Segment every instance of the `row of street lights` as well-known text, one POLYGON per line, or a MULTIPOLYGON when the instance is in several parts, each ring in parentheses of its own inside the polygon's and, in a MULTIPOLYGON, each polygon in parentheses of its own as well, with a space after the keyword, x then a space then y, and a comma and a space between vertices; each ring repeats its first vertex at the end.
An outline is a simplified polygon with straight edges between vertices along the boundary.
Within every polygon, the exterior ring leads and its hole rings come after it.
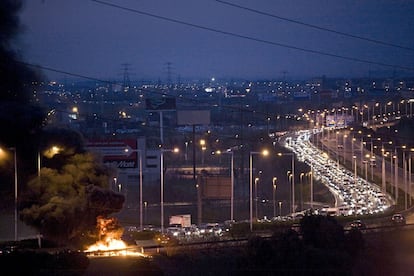
MULTIPOLYGON (((408 203, 411 205, 412 196, 411 198, 411 156, 414 149, 409 149, 406 145, 398 146, 394 145, 393 141, 384 141, 379 137, 375 138, 371 134, 363 135, 362 131, 358 131, 356 134, 360 137, 360 148, 361 170, 361 174, 363 174, 365 168, 365 178, 368 182, 368 164, 370 167, 371 175, 370 179, 374 181, 374 168, 376 165, 376 156, 373 149, 380 148, 381 168, 381 187, 383 192, 385 193, 387 187, 386 158, 390 157, 390 182, 393 182, 394 194, 394 198, 398 203, 399 191, 399 160, 398 153, 402 151, 402 166, 403 182, 405 193, 405 209, 408 209, 408 203), (364 149, 366 145, 369 145, 369 153, 364 154, 364 149), (406 159, 406 152, 409 152, 409 157, 406 159)), ((357 140, 354 134, 352 134, 351 143, 351 147, 352 164, 354 171, 355 179, 357 176, 357 158, 355 151, 354 144, 357 140)), ((343 134, 344 143, 343 144, 344 148, 343 153, 344 161, 346 156, 345 147, 345 138, 349 138, 347 134, 343 134)), ((393 191, 392 186, 390 191, 393 191)), ((353 127, 349 130, 352 131, 353 127)))
MULTIPOLYGON (((160 208, 161 213, 160 218, 161 232, 164 233, 164 187, 165 183, 164 174, 164 153, 169 152, 177 153, 179 151, 178 147, 173 149, 161 149, 160 152, 160 208)), ((250 200, 250 229, 253 230, 253 160, 253 155, 261 155, 266 156, 270 153, 266 150, 260 152, 254 151, 250 152, 250 200)), ((229 150, 224 152, 216 151, 215 154, 231 154, 231 203, 230 218, 233 222, 234 218, 234 156, 233 151, 229 150)), ((140 229, 143 229, 143 212, 142 208, 143 204, 142 185, 142 154, 141 150, 132 150, 129 152, 135 152, 139 153, 139 157, 140 191, 140 229)), ((272 183, 273 185, 273 211, 274 217, 276 213, 275 190, 276 192, 277 179, 275 176, 272 183)), ((288 155, 292 156, 292 175, 294 175, 295 168, 294 163, 294 153, 279 153, 278 156, 288 155)), ((292 210, 294 210, 294 195, 294 191, 292 194, 292 210)), ((294 178, 292 178, 292 187, 293 191, 295 185, 294 178)), ((256 189, 257 192, 257 187, 258 178, 255 178, 255 183, 256 189)), ((281 209, 281 202, 279 202, 279 209, 281 209)), ((257 204, 256 206, 256 218, 257 216, 257 204)), ((256 191, 256 197, 258 196, 256 191)))
MULTIPOLYGON (((15 147, 10 147, 12 148, 8 148, 8 150, 13 152, 13 156, 14 178, 14 240, 17 241, 18 239, 18 178, 17 155, 17 151, 15 147)), ((48 158, 52 158, 55 154, 59 153, 62 149, 61 148, 56 146, 52 146, 43 152, 43 155, 47 156, 48 158)), ((39 150, 37 158, 37 174, 40 182, 41 159, 41 154, 39 150)), ((2 148, 0 148, 0 158, 3 159, 6 154, 6 150, 2 148)))

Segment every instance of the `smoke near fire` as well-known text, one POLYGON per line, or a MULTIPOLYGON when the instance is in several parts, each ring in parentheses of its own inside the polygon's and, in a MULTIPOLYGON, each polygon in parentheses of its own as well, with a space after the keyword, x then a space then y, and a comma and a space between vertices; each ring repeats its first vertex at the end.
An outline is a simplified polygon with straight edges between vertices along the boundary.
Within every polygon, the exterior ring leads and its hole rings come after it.
POLYGON ((95 232, 96 222, 96 217, 107 217, 109 214, 118 212, 122 208, 124 201, 124 195, 108 190, 109 184, 109 176, 107 168, 101 163, 90 153, 72 155, 61 168, 53 169, 45 167, 41 169, 39 177, 35 177, 28 184, 28 188, 24 198, 23 207, 20 213, 21 219, 27 224, 39 230, 39 232, 48 238, 62 244, 79 241, 84 236, 95 232))

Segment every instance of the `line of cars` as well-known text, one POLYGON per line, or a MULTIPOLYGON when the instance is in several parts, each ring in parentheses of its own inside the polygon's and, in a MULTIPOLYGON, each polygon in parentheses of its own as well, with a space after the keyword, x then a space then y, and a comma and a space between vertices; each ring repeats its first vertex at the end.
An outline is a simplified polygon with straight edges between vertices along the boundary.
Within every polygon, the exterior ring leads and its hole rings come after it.
POLYGON ((391 197, 383 193, 379 187, 371 183, 349 171, 330 158, 327 154, 314 146, 310 141, 311 131, 307 130, 298 132, 286 139, 285 147, 293 151, 299 160, 306 163, 312 168, 314 177, 325 185, 334 195, 336 199, 336 204, 341 211, 337 215, 363 215, 383 212, 393 204, 391 197))
POLYGON ((166 229, 167 234, 178 239, 187 239, 215 237, 221 237, 228 229, 224 224, 216 223, 207 223, 199 226, 193 224, 188 227, 181 227, 181 225, 170 225, 166 229))
MULTIPOLYGON (((386 226, 402 226, 406 224, 406 219, 404 215, 400 213, 396 213, 391 216, 389 225, 386 221, 386 226)), ((363 220, 359 219, 355 219, 348 223, 344 228, 345 230, 349 230, 354 229, 363 230, 367 229, 367 225, 366 224, 363 220)))

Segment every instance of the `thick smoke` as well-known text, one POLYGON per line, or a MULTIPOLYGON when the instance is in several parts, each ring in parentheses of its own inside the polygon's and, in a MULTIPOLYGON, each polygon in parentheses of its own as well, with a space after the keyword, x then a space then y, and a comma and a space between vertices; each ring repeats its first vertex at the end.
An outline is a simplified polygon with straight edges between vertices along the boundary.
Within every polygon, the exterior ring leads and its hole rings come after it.
MULTIPOLYGON (((0 0, 0 111, 0 126, 2 130, 0 133, 0 147, 5 148, 11 147, 16 148, 19 162, 19 180, 24 183, 30 171, 26 169, 31 162, 30 158, 37 149, 37 144, 32 142, 36 141, 46 116, 46 112, 40 106, 36 104, 33 94, 34 88, 38 86, 43 78, 41 74, 32 68, 22 63, 16 49, 18 35, 21 33, 22 27, 19 20, 19 13, 23 5, 23 1, 19 0, 0 0)), ((5 173, 5 171, 0 171, 0 193, 4 194, 4 200, 6 203, 13 193, 12 188, 13 174, 5 173)))
POLYGON ((124 196, 120 194, 108 190, 109 177, 107 168, 97 161, 93 155, 89 153, 73 155, 62 168, 58 169, 42 168, 40 175, 29 182, 29 187, 26 197, 25 206, 20 213, 23 221, 39 230, 44 236, 61 244, 79 241, 81 237, 96 230, 96 218, 99 216, 105 216, 117 212, 121 209, 124 202, 124 196))
POLYGON ((13 46, 17 45, 17 37, 23 27, 20 24, 18 14, 22 8, 23 2, 19 0, 2 0, 0 3, 0 111, 0 125, 4 131, 0 131, 0 141, 3 145, 16 147, 24 144, 25 139, 37 133, 41 128, 47 113, 39 106, 35 103, 33 95, 34 87, 38 86, 43 78, 39 72, 21 62, 17 53, 13 46))
MULTIPOLYGON (((20 58, 15 48, 18 43, 17 39, 22 29, 18 15, 23 5, 23 0, 0 0, 0 125, 2 129, 0 133, 0 147, 13 147, 17 153, 18 166, 19 192, 18 198, 21 218, 25 223, 38 229, 41 234, 61 244, 78 240, 87 233, 96 231, 96 220, 98 216, 106 216, 121 209, 124 201, 124 196, 108 190, 109 176, 111 172, 91 154, 85 152, 81 135, 71 130, 45 128, 46 112, 37 102, 33 91, 41 89, 41 84, 44 79, 41 73, 28 66, 20 58), (39 178, 36 172, 36 155, 52 145, 56 145, 64 149, 50 160, 43 158, 39 178)), ((4 198, 12 198, 12 189, 13 173, 6 174, 0 174, 0 192, 8 195, 4 198)))

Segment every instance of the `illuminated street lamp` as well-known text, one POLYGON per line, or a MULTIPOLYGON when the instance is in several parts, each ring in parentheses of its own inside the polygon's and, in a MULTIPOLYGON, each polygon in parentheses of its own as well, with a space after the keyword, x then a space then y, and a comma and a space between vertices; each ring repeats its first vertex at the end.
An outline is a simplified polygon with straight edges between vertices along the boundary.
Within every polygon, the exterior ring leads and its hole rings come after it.
POLYGON ((293 152, 289 153, 279 153, 276 155, 280 156, 289 155, 292 157, 291 160, 291 166, 292 174, 291 172, 292 178, 292 197, 291 208, 292 213, 296 212, 295 211, 295 165, 294 161, 295 157, 295 153, 293 152))
POLYGON ((256 177, 254 182, 255 186, 255 192, 254 190, 255 198, 255 218, 257 221, 258 217, 258 195, 257 186, 260 179, 257 177, 256 177))
POLYGON ((406 181, 408 181, 406 194, 408 194, 409 200, 409 206, 413 205, 412 204, 412 162, 411 157, 412 159, 412 153, 414 152, 414 148, 410 148, 412 149, 409 149, 409 154, 408 159, 406 165, 406 170, 408 169, 408 173, 406 172, 406 181))
POLYGON ((206 141, 203 139, 201 139, 200 142, 200 144, 202 152, 202 165, 204 165, 204 153, 206 149, 206 141))
MULTIPOLYGON (((403 146, 395 146, 394 149, 394 171, 395 192, 395 198, 396 202, 398 202, 399 192, 399 183, 398 162, 398 154, 397 149, 399 149, 399 148, 403 150, 403 168, 404 166, 404 161, 405 155, 404 150, 407 148, 406 145, 401 145, 403 146)), ((405 178, 404 179, 405 181, 405 178)))
POLYGON ((310 171, 306 174, 310 179, 310 208, 313 209, 313 166, 311 166, 311 171, 310 171))
POLYGON ((254 230, 253 229, 253 202, 252 198, 253 182, 252 184, 253 178, 253 155, 261 155, 266 156, 270 153, 266 150, 264 150, 260 152, 252 151, 254 152, 250 152, 250 159, 249 157, 250 163, 249 161, 250 166, 249 187, 250 185, 249 189, 250 199, 249 198, 250 204, 250 231, 254 230))
POLYGON ((381 168, 382 176, 382 189, 385 194, 386 191, 386 179, 385 162, 385 157, 386 153, 385 151, 384 144, 387 144, 392 145, 392 141, 388 141, 390 142, 382 142, 381 145, 382 164, 381 168))
POLYGON ((303 172, 301 173, 300 174, 300 196, 301 212, 303 209, 303 182, 302 180, 304 175, 305 177, 305 173, 303 172))
MULTIPOLYGON (((17 208, 18 198, 18 188, 17 161, 17 157, 16 148, 7 148, 11 151, 13 151, 14 157, 13 156, 14 160, 14 240, 17 241, 18 237, 18 212, 17 208)), ((6 153, 4 151, 1 147, 0 149, 0 154, 2 155, 6 153)))
POLYGON ((339 166, 339 150, 338 137, 339 131, 336 131, 336 150, 335 150, 336 152, 337 166, 339 166))
POLYGON ((164 152, 169 152, 178 153, 179 151, 178 147, 173 149, 160 149, 160 196, 161 216, 161 233, 164 233, 164 152))
POLYGON ((48 158, 53 158, 56 154, 60 153, 63 149, 63 148, 57 146, 53 146, 48 148, 41 153, 42 152, 38 151, 37 161, 38 169, 38 177, 40 178, 41 163, 41 155, 43 155, 47 157, 48 158))
POLYGON ((143 180, 142 157, 142 150, 138 149, 133 150, 129 150, 128 148, 124 150, 126 151, 124 152, 136 152, 139 157, 139 190, 140 198, 139 202, 140 218, 140 229, 142 232, 143 228, 143 180))
POLYGON ((276 206, 275 195, 277 184, 276 185, 277 179, 277 177, 273 177, 272 183, 273 191, 273 217, 276 217, 276 206))
POLYGON ((354 183, 357 183, 356 179, 357 181, 357 158, 354 154, 352 157, 352 159, 354 167, 354 183))
POLYGON ((230 154, 231 156, 231 165, 230 169, 231 177, 231 204, 230 211, 231 215, 230 216, 230 220, 233 221, 234 219, 234 154, 232 150, 230 149, 226 150, 228 151, 222 152, 219 150, 214 153, 219 154, 230 154))
POLYGON ((117 177, 113 177, 114 183, 114 187, 116 188, 114 188, 116 192, 117 186, 117 177))
POLYGON ((366 154, 365 156, 365 160, 364 158, 363 162, 365 166, 365 179, 368 183, 368 163, 370 159, 371 158, 369 154, 366 154))

